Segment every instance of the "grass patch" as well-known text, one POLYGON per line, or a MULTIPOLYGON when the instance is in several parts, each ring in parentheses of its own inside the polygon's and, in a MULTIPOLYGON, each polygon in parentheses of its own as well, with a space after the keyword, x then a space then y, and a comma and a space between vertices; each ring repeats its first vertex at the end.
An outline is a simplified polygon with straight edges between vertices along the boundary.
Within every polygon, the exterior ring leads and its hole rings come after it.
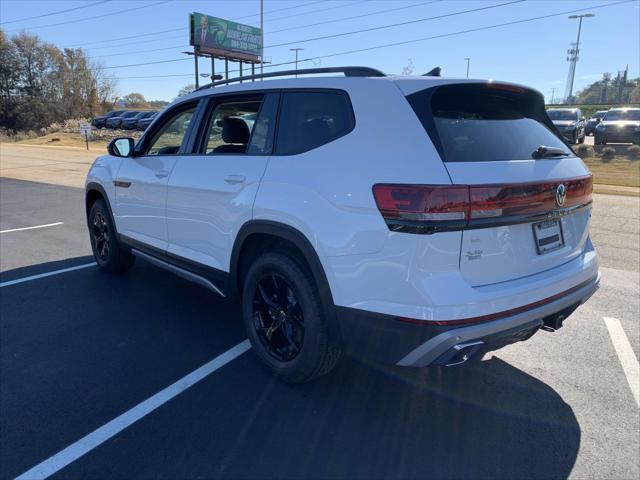
POLYGON ((598 184, 615 185, 633 187, 640 187, 640 161, 634 161, 623 157, 617 156, 611 159, 604 160, 600 157, 593 156, 582 159, 594 176, 594 183, 598 184))

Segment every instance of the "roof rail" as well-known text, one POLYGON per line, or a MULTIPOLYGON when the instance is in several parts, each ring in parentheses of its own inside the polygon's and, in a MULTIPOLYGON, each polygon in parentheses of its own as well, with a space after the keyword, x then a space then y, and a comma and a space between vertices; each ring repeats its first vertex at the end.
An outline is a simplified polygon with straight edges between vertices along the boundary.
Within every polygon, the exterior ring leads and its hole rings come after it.
POLYGON ((198 88, 197 91, 221 85, 226 85, 243 81, 248 81, 260 79, 286 76, 301 75, 306 75, 328 73, 344 73, 345 76, 362 77, 380 77, 387 76, 382 72, 374 68, 357 66, 347 66, 345 67, 333 67, 313 68, 294 70, 289 70, 244 76, 219 81, 208 84, 198 88))

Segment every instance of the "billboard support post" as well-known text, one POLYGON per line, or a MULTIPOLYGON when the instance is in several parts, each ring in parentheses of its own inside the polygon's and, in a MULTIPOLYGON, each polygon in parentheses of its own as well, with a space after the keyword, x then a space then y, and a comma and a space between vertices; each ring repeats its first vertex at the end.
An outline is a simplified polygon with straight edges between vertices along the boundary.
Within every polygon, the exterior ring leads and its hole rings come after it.
POLYGON ((243 63, 241 60, 239 63, 240 82, 241 83, 242 83, 243 71, 243 63))
POLYGON ((228 80, 229 78, 228 58, 225 58, 225 79, 228 80))
POLYGON ((211 58, 211 83, 213 84, 215 81, 215 58, 213 55, 211 58))
POLYGON ((197 51, 194 47, 194 56, 195 76, 195 89, 199 88, 199 81, 198 62, 198 58, 197 51))
MULTIPOLYGON (((255 63, 252 63, 251 66, 251 73, 252 77, 255 76, 255 63)), ((252 78, 252 82, 256 81, 254 80, 256 79, 252 78)))

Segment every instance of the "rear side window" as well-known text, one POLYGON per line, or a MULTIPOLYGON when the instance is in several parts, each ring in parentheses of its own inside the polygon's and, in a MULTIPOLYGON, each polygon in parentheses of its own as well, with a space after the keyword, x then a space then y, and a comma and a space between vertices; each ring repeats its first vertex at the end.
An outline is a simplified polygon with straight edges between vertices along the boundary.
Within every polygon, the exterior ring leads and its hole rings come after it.
POLYGON ((321 146, 347 134, 354 128, 354 117, 350 102, 346 94, 339 92, 285 92, 282 96, 279 119, 276 154, 283 155, 299 154, 321 146))
POLYGON ((408 99, 444 161, 453 162, 503 161, 533 159, 532 153, 542 146, 559 148, 568 154, 572 153, 564 142, 554 133, 552 125, 545 112, 542 98, 534 92, 522 88, 496 84, 447 85, 410 95, 408 99))

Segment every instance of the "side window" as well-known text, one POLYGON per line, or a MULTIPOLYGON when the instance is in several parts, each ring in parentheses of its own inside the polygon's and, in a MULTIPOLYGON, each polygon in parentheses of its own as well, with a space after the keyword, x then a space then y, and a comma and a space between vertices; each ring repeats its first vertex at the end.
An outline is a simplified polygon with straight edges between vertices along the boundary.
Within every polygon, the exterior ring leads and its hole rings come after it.
POLYGON ((282 94, 276 151, 277 154, 284 155, 298 154, 321 146, 349 133, 354 127, 354 118, 350 103, 346 95, 341 93, 325 92, 287 92, 282 94))
POLYGON ((149 145, 146 155, 173 155, 177 154, 183 142, 190 123, 195 111, 196 107, 192 107, 181 111, 167 121, 154 136, 149 145))
POLYGON ((223 101, 216 105, 211 117, 206 137, 205 154, 214 154, 246 153, 251 136, 254 129, 262 101, 258 99, 247 100, 223 101))

